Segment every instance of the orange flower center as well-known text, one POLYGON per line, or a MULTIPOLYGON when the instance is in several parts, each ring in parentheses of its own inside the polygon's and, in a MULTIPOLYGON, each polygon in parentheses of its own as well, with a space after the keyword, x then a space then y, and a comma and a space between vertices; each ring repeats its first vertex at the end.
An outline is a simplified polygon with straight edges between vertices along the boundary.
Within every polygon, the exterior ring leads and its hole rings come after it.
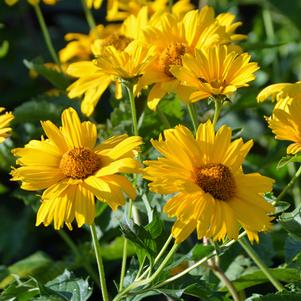
POLYGON ((129 44, 129 43, 133 41, 133 39, 132 39, 120 34, 114 33, 105 38, 102 42, 102 46, 114 46, 116 49, 121 51, 125 49, 129 44))
POLYGON ((223 201, 227 201, 231 199, 234 195, 236 190, 236 186, 234 178, 229 168, 222 164, 206 164, 197 169, 196 176, 196 182, 206 193, 210 193, 215 199, 223 201))
POLYGON ((170 66, 173 65, 182 65, 182 57, 186 52, 186 47, 181 43, 173 43, 168 45, 168 47, 163 50, 159 57, 159 65, 164 73, 169 76, 169 77, 174 78, 173 74, 170 71, 170 66))
POLYGON ((60 163, 60 168, 65 176, 75 179, 84 179, 96 172, 100 167, 101 163, 99 157, 92 151, 90 149, 81 147, 82 148, 75 148, 65 153, 62 157, 60 163))
POLYGON ((214 80, 210 82, 210 84, 212 87, 217 89, 224 85, 224 82, 219 80, 214 80))

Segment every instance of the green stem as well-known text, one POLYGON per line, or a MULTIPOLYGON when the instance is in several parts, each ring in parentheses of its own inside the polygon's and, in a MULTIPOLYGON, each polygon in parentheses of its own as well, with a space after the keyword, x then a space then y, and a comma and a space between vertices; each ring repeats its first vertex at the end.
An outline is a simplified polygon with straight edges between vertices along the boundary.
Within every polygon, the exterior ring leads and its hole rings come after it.
POLYGON ((170 260, 172 258, 179 246, 180 245, 176 243, 175 242, 173 246, 162 262, 156 270, 154 274, 153 274, 147 279, 146 280, 146 284, 151 282, 159 275, 170 260))
POLYGON ((301 165, 295 174, 291 179, 289 183, 286 186, 281 192, 275 200, 274 202, 276 205, 278 201, 279 202, 290 188, 291 188, 296 181, 299 176, 300 176, 301 172, 301 165))
POLYGON ((194 131, 196 134, 198 126, 197 114, 195 110, 195 108, 193 104, 194 103, 188 103, 187 106, 190 117, 193 125, 194 131))
POLYGON ((279 292, 283 291, 285 289, 284 288, 280 282, 276 279, 274 277, 270 272, 268 268, 264 263, 259 257, 253 249, 245 238, 238 239, 240 244, 246 252, 253 260, 256 264, 266 276, 269 280, 279 292))
POLYGON ((97 237, 95 224, 92 224, 90 227, 91 236, 92 236, 93 245, 97 262, 98 269, 100 282, 103 301, 109 301, 108 293, 106 283, 104 268, 101 254, 100 245, 97 237))
MULTIPOLYGON (((271 10, 268 3, 267 2, 263 2, 263 8, 262 13, 264 26, 266 33, 267 38, 267 42, 272 44, 275 43, 275 35, 273 23, 273 19, 271 14, 271 10)), ((273 75, 274 79, 273 80, 274 82, 278 82, 280 78, 279 77, 280 72, 279 71, 279 64, 277 54, 277 49, 276 52, 273 48, 273 50, 268 50, 270 54, 274 57, 272 64, 273 68, 273 75)))
POLYGON ((214 273, 221 281, 227 288, 229 292, 232 296, 234 301, 241 301, 241 299, 234 285, 233 284, 225 274, 223 270, 219 267, 217 266, 213 266, 215 267, 211 267, 211 268, 214 273))
POLYGON ((62 228, 58 233, 65 242, 70 248, 73 253, 80 263, 81 265, 88 273, 92 278, 95 283, 100 287, 100 283, 99 282, 98 277, 89 263, 82 259, 81 253, 76 245, 71 239, 67 233, 66 233, 62 228))
POLYGON ((125 295, 127 295, 128 292, 138 287, 146 285, 150 283, 155 280, 155 278, 159 275, 170 260, 176 251, 179 246, 176 242, 164 259, 156 270, 155 273, 150 276, 150 277, 140 281, 135 281, 118 294, 113 300, 113 301, 117 301, 123 299, 125 295))
POLYGON ((218 99, 216 99, 214 100, 215 106, 215 108, 213 120, 213 127, 215 128, 219 118, 223 104, 222 100, 218 99))
MULTIPOLYGON (((183 271, 172 277, 167 279, 164 281, 153 287, 154 289, 157 288, 161 287, 169 283, 174 281, 190 272, 194 269, 198 267, 206 262, 210 259, 217 255, 217 251, 215 249, 212 253, 205 257, 200 260, 183 271)), ((232 240, 227 243, 221 246, 223 248, 227 248, 234 244, 236 241, 237 240, 232 240)), ((244 232, 240 234, 238 238, 239 239, 246 235, 246 232, 244 232)))
POLYGON ((82 0, 82 4, 85 14, 86 19, 89 26, 91 30, 95 28, 96 26, 96 24, 93 16, 90 9, 87 7, 86 0, 82 0))
POLYGON ((61 65, 58 57, 51 40, 50 35, 41 10, 39 4, 37 4, 33 6, 34 9, 39 23, 43 34, 46 45, 53 60, 58 66, 61 72, 62 72, 61 65))
POLYGON ((173 2, 175 2, 173 0, 169 0, 168 3, 168 8, 170 13, 172 13, 173 2))
MULTIPOLYGON (((123 287, 126 270, 127 254, 128 240, 125 238, 124 237, 123 252, 122 261, 120 277, 119 287, 119 291, 122 291, 123 287)), ((131 219, 132 215, 132 212, 133 202, 130 198, 129 205, 127 214, 127 218, 130 219, 131 219)))
MULTIPOLYGON (((173 238, 173 237, 174 236, 170 235, 164 245, 161 249, 157 256, 156 257, 154 261, 154 265, 160 260, 167 248, 173 238)), ((142 279, 145 275, 147 275, 150 270, 150 266, 139 278, 136 279, 138 280, 142 279)))
POLYGON ((138 136, 139 134, 138 129, 137 116, 135 103, 135 99, 133 91, 133 85, 131 84, 125 84, 125 86, 127 90, 130 102, 131 108, 131 112, 133 124, 133 132, 135 136, 138 136))
POLYGON ((172 128, 171 127, 171 125, 165 114, 158 108, 160 107, 157 107, 157 112, 160 119, 166 129, 172 128))
MULTIPOLYGON (((296 209, 301 203, 301 190, 299 185, 294 185, 292 188, 292 193, 296 209)), ((292 164, 288 164, 288 172, 290 177, 293 177, 296 173, 296 167, 295 163, 290 163, 292 164)))

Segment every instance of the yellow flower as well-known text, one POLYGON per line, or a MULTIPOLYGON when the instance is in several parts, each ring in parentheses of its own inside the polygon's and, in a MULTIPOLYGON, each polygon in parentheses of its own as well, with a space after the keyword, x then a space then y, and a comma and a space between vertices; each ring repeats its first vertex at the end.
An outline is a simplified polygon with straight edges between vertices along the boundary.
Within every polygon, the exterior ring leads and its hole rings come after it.
POLYGON ((223 13, 219 14, 216 18, 220 25, 225 26, 226 30, 226 31, 229 35, 232 41, 238 41, 243 40, 247 38, 247 36, 242 34, 236 34, 235 31, 238 27, 242 25, 242 22, 234 22, 235 18, 236 17, 232 14, 227 12, 228 13, 223 13))
POLYGON ((300 118, 301 114, 301 104, 300 99, 294 99, 290 98, 288 103, 283 107, 279 107, 275 108, 272 115, 268 120, 269 126, 272 130, 275 135, 275 138, 281 140, 286 140, 294 142, 288 146, 287 151, 288 154, 295 154, 301 151, 301 122, 300 118))
MULTIPOLYGON (((171 92, 176 92, 182 100, 187 101, 192 89, 179 84, 179 82, 171 71, 171 66, 181 66, 183 56, 187 53, 193 54, 196 48, 206 49, 213 46, 232 42, 231 38, 235 29, 239 24, 235 23, 231 28, 231 23, 235 18, 220 18, 220 22, 214 16, 214 11, 212 7, 204 6, 201 11, 196 10, 186 13, 182 20, 172 15, 167 14, 162 17, 159 25, 149 27, 144 31, 145 43, 155 45, 157 50, 157 59, 149 66, 147 71, 141 81, 141 85, 147 86, 154 83, 148 96, 148 106, 154 111, 158 103, 165 94, 171 92)), ((226 16, 232 16, 229 12, 226 16)))
POLYGON ((279 101, 286 97, 295 98, 301 98, 301 81, 299 81, 295 83, 282 83, 274 84, 270 85, 265 88, 258 94, 257 99, 258 102, 262 102, 266 100, 267 98, 271 97, 273 101, 275 100, 279 101))
POLYGON ((140 137, 136 136, 130 137, 126 135, 115 136, 96 146, 97 133, 96 125, 90 122, 81 122, 75 110, 69 107, 62 114, 62 127, 58 128, 50 121, 42 121, 42 126, 48 138, 40 141, 32 140, 23 148, 14 149, 13 154, 18 157, 17 162, 21 166, 12 171, 13 181, 22 181, 21 188, 32 191, 45 189, 41 197, 42 202, 37 214, 36 225, 43 223, 46 227, 54 221, 54 229, 60 229, 65 224, 72 230, 71 222, 76 219, 78 227, 93 223, 95 215, 95 197, 101 201, 105 202, 114 210, 125 203, 124 193, 134 200, 137 193, 127 178, 118 173, 135 173, 140 171, 140 163, 134 159, 139 146, 142 142, 140 137))
POLYGON ((86 1, 87 6, 90 10, 91 8, 98 9, 101 7, 103 1, 101 0, 86 0, 86 1))
POLYGON ((259 69, 258 64, 254 62, 249 62, 251 57, 248 53, 238 53, 234 51, 229 52, 227 46, 221 45, 203 50, 195 49, 195 55, 187 54, 182 58, 183 66, 173 66, 171 69, 171 73, 184 85, 191 87, 196 90, 189 95, 189 101, 192 102, 208 98, 210 96, 224 95, 226 96, 230 95, 237 90, 237 88, 249 86, 247 83, 255 79, 254 72, 259 69))
MULTIPOLYGON (((115 76, 97 66, 97 60, 92 61, 83 61, 70 64, 67 73, 72 76, 78 78, 75 82, 68 87, 68 96, 71 98, 81 97, 84 95, 81 105, 81 110, 85 115, 90 116, 93 112, 101 96, 111 83, 115 81, 116 84, 116 93, 115 97, 118 99, 122 98, 121 91, 121 87, 120 82, 115 80, 115 76)), ((101 56, 105 48, 110 47, 114 47, 118 50, 123 50, 134 40, 139 38, 143 28, 148 24, 147 7, 141 9, 137 16, 131 16, 126 19, 120 29, 115 31, 115 33, 111 31, 112 27, 107 30, 105 34, 93 43, 92 48, 93 53, 97 57, 101 56)))
MULTIPOLYGON (((150 15, 152 15, 157 12, 158 13, 162 13, 168 11, 168 0, 156 0, 152 1, 138 0, 108 0, 107 11, 107 21, 118 21, 126 19, 130 15, 137 15, 140 9, 145 6, 148 7, 148 11, 150 15)), ((175 15, 180 17, 188 11, 194 8, 194 7, 189 0, 178 0, 172 7, 172 13, 175 15)))
MULTIPOLYGON (((6 112, 5 114, 1 114, 0 117, 0 143, 1 143, 9 136, 11 132, 11 128, 9 127, 8 127, 10 122, 15 118, 11 112, 6 112)), ((2 113, 5 109, 6 108, 0 107, 0 113, 2 113)))
POLYGON ((167 203, 163 209, 169 216, 177 219, 172 229, 172 234, 177 243, 183 242, 196 228, 198 239, 208 237, 217 240, 224 240, 226 236, 230 239, 237 239, 239 234, 239 225, 245 229, 250 240, 258 240, 258 232, 269 230, 271 226, 270 217, 266 214, 274 212, 274 207, 263 199, 263 193, 271 190, 274 181, 257 173, 244 174, 242 168, 243 161, 252 146, 252 140, 244 143, 241 138, 231 142, 231 129, 224 124, 215 135, 213 124, 208 120, 205 124, 200 124, 195 139, 190 130, 180 124, 175 129, 165 130, 163 134, 158 141, 153 140, 152 144, 163 156, 156 160, 143 162, 148 166, 145 170, 145 178, 151 181, 149 185, 150 190, 162 194, 175 194, 167 203))
POLYGON ((93 58, 91 47, 93 43, 99 36, 103 35, 104 27, 103 25, 98 25, 96 28, 92 29, 88 35, 83 34, 79 33, 69 33, 65 35, 65 40, 69 42, 64 48, 59 51, 60 62, 64 63, 78 61, 88 60, 93 58))
POLYGON ((127 80, 140 77, 143 73, 145 69, 150 63, 154 57, 154 47, 147 47, 138 41, 133 41, 122 51, 118 50, 112 46, 108 46, 101 55, 95 59, 95 63, 97 67, 118 79, 123 79, 127 80))
MULTIPOLYGON (((55 5, 57 2, 57 0, 43 0, 43 3, 47 5, 55 5)), ((5 0, 5 3, 10 6, 12 6, 16 4, 19 0, 5 0)), ((40 3, 40 0, 27 0, 28 3, 32 5, 36 5, 40 3)))

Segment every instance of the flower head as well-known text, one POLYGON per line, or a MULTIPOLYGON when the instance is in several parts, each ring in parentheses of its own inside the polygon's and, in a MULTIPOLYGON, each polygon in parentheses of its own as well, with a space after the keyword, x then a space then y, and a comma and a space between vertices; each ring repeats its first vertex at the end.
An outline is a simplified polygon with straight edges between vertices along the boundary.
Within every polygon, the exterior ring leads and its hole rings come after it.
POLYGON ((198 127, 196 140, 190 130, 180 124, 174 129, 164 131, 158 141, 152 141, 153 146, 164 156, 152 161, 144 161, 147 166, 144 177, 150 181, 149 187, 152 191, 164 194, 175 194, 164 207, 164 211, 171 217, 177 217, 172 229, 172 234, 178 243, 183 242, 196 228, 198 239, 208 237, 217 240, 224 240, 226 236, 230 239, 238 239, 239 226, 243 227, 251 240, 258 240, 258 232, 269 230, 271 218, 266 214, 274 212, 274 207, 263 199, 263 193, 271 190, 274 181, 257 173, 244 174, 242 168, 243 161, 252 146, 252 140, 245 143, 240 139, 231 142, 231 129, 224 124, 215 135, 213 124, 208 121, 198 127))
POLYGON ((189 101, 193 102, 213 96, 221 95, 228 96, 237 90, 237 88, 249 86, 247 83, 255 79, 254 72, 259 69, 257 63, 253 62, 249 62, 251 57, 248 53, 238 53, 234 51, 229 51, 228 47, 224 45, 219 46, 211 47, 206 50, 195 49, 195 55, 187 54, 182 58, 183 66, 174 66, 171 68, 171 72, 183 85, 191 87, 195 90, 189 97, 189 101))
POLYGON ((119 173, 139 173, 140 165, 135 159, 135 155, 141 143, 141 138, 137 136, 129 137, 125 135, 115 136, 98 145, 96 143, 97 135, 95 123, 87 122, 81 122, 75 110, 69 107, 62 114, 62 127, 58 128, 50 121, 42 121, 42 126, 48 138, 40 141, 32 140, 23 148, 14 149, 13 154, 18 157, 17 164, 22 165, 12 171, 13 180, 22 182, 21 188, 32 191, 39 190, 44 190, 41 197, 42 202, 37 214, 36 226, 43 224, 47 226, 54 221, 54 229, 60 229, 65 224, 72 230, 71 223, 75 218, 79 227, 85 224, 93 223, 95 215, 95 198, 107 203, 113 210, 125 203, 124 193, 134 200, 136 193, 129 180, 119 173))
MULTIPOLYGON (((78 78, 75 82, 68 87, 68 97, 73 98, 84 96, 81 105, 81 110, 85 115, 90 116, 93 112, 101 96, 111 83, 115 81, 116 85, 116 93, 115 97, 118 99, 122 98, 121 91, 121 86, 120 82, 115 80, 117 78, 111 73, 112 69, 108 70, 98 67, 97 59, 92 61, 83 61, 70 64, 67 70, 67 73, 72 76, 78 78)), ((111 50, 107 52, 120 52, 125 50, 129 44, 140 37, 142 30, 148 23, 147 8, 145 7, 140 10, 137 16, 131 16, 126 19, 121 27, 112 31, 113 27, 111 26, 107 29, 105 28, 102 35, 94 42, 91 48, 96 58, 103 56, 103 54, 106 48, 115 48, 117 51, 111 50)))
MULTIPOLYGON (((168 11, 168 0, 156 0, 152 1, 138 0, 108 0, 107 17, 107 21, 118 21, 126 19, 129 15, 137 15, 140 9, 146 6, 150 15, 157 13, 162 13, 168 11)), ((177 16, 181 16, 188 11, 195 7, 190 3, 190 0, 178 0, 172 7, 172 13, 177 16)))
POLYGON ((126 80, 135 78, 141 76, 145 69, 150 63, 154 57, 154 47, 147 47, 139 42, 137 41, 133 41, 122 51, 117 50, 115 47, 111 46, 105 48, 101 56, 97 57, 95 61, 96 66, 105 72, 117 78, 115 79, 121 78, 126 80))
MULTIPOLYGON (((15 118, 11 112, 6 112, 5 114, 1 114, 0 117, 0 143, 1 143, 9 136, 11 132, 11 128, 9 127, 8 127, 10 122, 15 118)), ((2 113, 5 109, 6 108, 0 107, 0 113, 2 113)))
POLYGON ((271 117, 267 119, 270 127, 275 135, 275 138, 279 140, 286 140, 294 142, 288 146, 287 151, 288 154, 295 154, 301 151, 301 122, 300 118, 301 114, 301 104, 300 99, 296 99, 288 98, 289 102, 286 103, 286 105, 281 107, 279 106, 275 108, 271 117))
MULTIPOLYGON (((57 2, 57 0, 43 0, 43 3, 47 5, 55 5, 57 2)), ((19 0, 5 0, 5 3, 10 6, 12 6, 16 4, 19 0)), ((28 3, 32 5, 38 5, 40 2, 40 0, 27 0, 28 3)))
POLYGON ((86 0, 86 1, 87 6, 90 10, 91 8, 98 9, 101 7, 103 0, 86 0))
POLYGON ((276 100, 277 102, 282 100, 287 97, 293 98, 297 98, 301 99, 301 81, 299 81, 295 83, 282 83, 274 84, 270 85, 265 88, 258 94, 257 99, 258 102, 262 102, 271 97, 273 101, 276 100))
POLYGON ((151 89, 148 98, 148 106, 154 110, 162 97, 169 92, 176 92, 182 100, 187 101, 192 89, 179 83, 178 79, 176 78, 171 70, 174 66, 181 67, 183 63, 182 60, 185 54, 193 54, 196 48, 207 49, 215 45, 226 44, 230 43, 236 27, 241 25, 236 23, 232 24, 234 16, 228 13, 218 19, 215 15, 213 8, 206 6, 200 11, 196 10, 187 12, 182 20, 170 14, 166 14, 161 17, 161 21, 155 26, 149 26, 144 31, 144 38, 146 43, 155 45, 157 53, 157 59, 148 67, 147 71, 141 81, 141 84, 146 85, 154 84, 151 89))
POLYGON ((62 49, 59 52, 60 61, 63 63, 87 60, 93 58, 91 47, 95 40, 101 36, 107 35, 104 26, 100 25, 91 30, 88 35, 79 33, 69 33, 65 35, 65 39, 69 43, 62 49))

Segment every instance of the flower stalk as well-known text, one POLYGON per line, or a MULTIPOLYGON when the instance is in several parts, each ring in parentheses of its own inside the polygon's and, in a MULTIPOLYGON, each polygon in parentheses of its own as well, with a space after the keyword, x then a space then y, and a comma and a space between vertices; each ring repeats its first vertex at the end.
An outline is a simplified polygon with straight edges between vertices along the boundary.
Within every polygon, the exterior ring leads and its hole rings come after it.
POLYGON ((194 106, 193 103, 188 103, 187 106, 190 117, 193 125, 194 131, 196 134, 198 126, 197 114, 194 106))
POLYGON ((276 204, 283 198, 286 193, 294 184, 300 175, 301 173, 301 165, 295 174, 291 179, 290 181, 285 187, 274 201, 275 205, 276 204))
POLYGON ((82 6, 84 10, 85 16, 88 24, 91 30, 95 28, 96 27, 96 23, 94 19, 93 15, 87 5, 86 0, 82 0, 82 6))
POLYGON ((104 268, 103 264, 102 259, 101 253, 100 246, 97 236, 95 224, 92 224, 90 227, 91 236, 92 236, 93 245, 97 263, 101 288, 102 295, 103 301, 109 301, 108 293, 106 283, 104 268))
POLYGON ((246 252, 252 259, 255 263, 265 275, 277 290, 280 292, 284 290, 284 288, 280 282, 271 274, 268 268, 264 263, 253 249, 245 238, 242 238, 238 240, 238 241, 243 248, 246 252))
POLYGON ((37 18, 41 28, 46 45, 51 56, 53 60, 58 66, 61 72, 62 72, 60 61, 55 50, 51 40, 50 36, 44 17, 40 8, 39 4, 34 4, 33 7, 35 11, 37 18))

